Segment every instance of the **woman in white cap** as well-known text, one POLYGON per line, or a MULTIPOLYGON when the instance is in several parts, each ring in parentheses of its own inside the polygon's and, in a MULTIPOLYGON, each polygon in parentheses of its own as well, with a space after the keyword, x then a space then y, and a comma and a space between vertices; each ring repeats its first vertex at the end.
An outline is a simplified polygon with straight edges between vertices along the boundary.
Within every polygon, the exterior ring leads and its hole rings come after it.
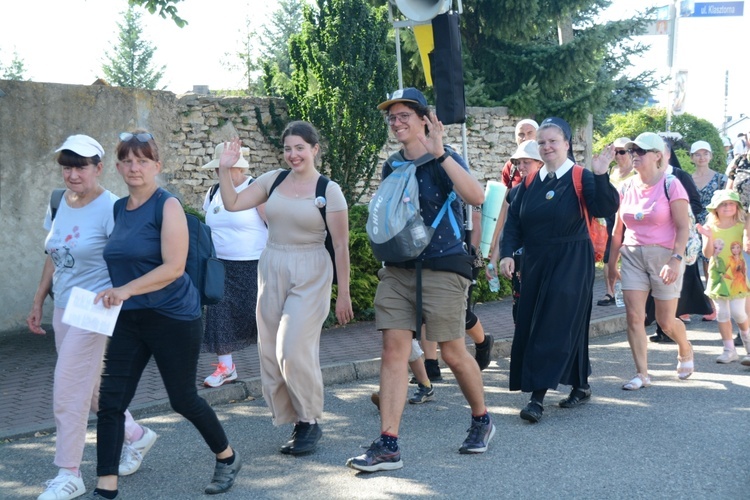
MULTIPOLYGON (((698 224, 705 224, 708 213, 706 208, 711 202, 712 197, 715 191, 725 189, 727 181, 727 178, 725 174, 711 170, 709 165, 713 157, 711 145, 706 141, 696 141, 691 145, 690 154, 690 160, 695 165, 695 170, 692 176, 700 195, 703 209, 700 213, 694 214, 698 224)), ((708 266, 709 260, 700 252, 699 259, 703 266, 704 276, 708 276, 708 266)), ((713 321, 716 317, 716 310, 712 314, 702 317, 706 321, 713 321)))
MULTIPOLYGON (((104 150, 97 141, 87 135, 72 135, 56 151, 66 188, 61 198, 51 200, 44 222, 45 229, 49 231, 45 243, 46 258, 41 278, 27 322, 31 333, 46 334, 41 326, 44 300, 51 290, 54 295, 53 327, 58 358, 55 366, 53 404, 56 426, 56 451, 54 463, 60 468, 57 477, 47 482, 47 488, 37 499, 54 500, 75 498, 85 493, 86 489, 79 470, 84 448, 89 411, 97 411, 103 358, 108 336, 67 325, 62 320, 72 288, 76 286, 96 293, 112 285, 102 253, 114 226, 113 205, 117 197, 98 183, 103 169, 104 150)), ((151 448, 158 436, 152 430, 138 425, 126 409, 125 414, 125 445, 120 456, 119 475, 133 474, 140 465, 144 454, 151 448)))
POLYGON ((689 235, 688 195, 680 181, 674 177, 665 175, 668 160, 663 139, 656 134, 645 131, 627 145, 637 175, 620 188, 621 201, 610 251, 609 278, 612 283, 621 278, 627 318, 627 334, 637 372, 633 378, 622 386, 626 390, 635 390, 652 385, 648 372, 647 351, 648 342, 645 329, 646 301, 650 290, 654 298, 657 321, 665 333, 678 344, 677 376, 683 381, 694 372, 693 349, 687 339, 685 325, 675 317, 681 291, 685 266, 683 259, 689 235), (617 270, 618 256, 622 256, 621 271, 617 270))
MULTIPOLYGON (((218 387, 227 382, 237 379, 237 373, 231 354, 257 342, 257 328, 256 317, 258 261, 268 239, 268 231, 265 221, 265 203, 253 209, 234 212, 227 211, 224 207, 218 182, 207 192, 203 206, 206 223, 212 230, 212 238, 217 256, 223 262, 225 270, 225 281, 224 298, 218 304, 207 306, 206 310, 203 351, 215 353, 219 356, 215 371, 203 381, 206 387, 218 387)), ((229 170, 234 190, 239 193, 247 188, 254 180, 252 176, 246 175, 249 164, 245 157, 249 150, 242 147, 240 159, 229 170)), ((215 170, 218 176, 219 160, 224 148, 223 142, 215 147, 214 159, 201 168, 205 170, 215 170)))
MULTIPOLYGON (((538 143, 534 140, 528 140, 521 143, 515 152, 511 157, 510 161, 515 167, 522 179, 531 174, 535 174, 544 164, 539 153, 538 143)), ((489 261, 496 270, 500 250, 499 245, 500 235, 506 219, 508 207, 513 200, 518 191, 518 184, 509 190, 503 203, 498 219, 492 239, 493 244, 490 250, 489 261)), ((519 273, 520 269, 516 269, 512 277, 513 309, 513 318, 515 322, 517 312, 518 298, 520 295, 520 278, 519 273)), ((486 269, 487 280, 493 279, 488 270, 486 269)))

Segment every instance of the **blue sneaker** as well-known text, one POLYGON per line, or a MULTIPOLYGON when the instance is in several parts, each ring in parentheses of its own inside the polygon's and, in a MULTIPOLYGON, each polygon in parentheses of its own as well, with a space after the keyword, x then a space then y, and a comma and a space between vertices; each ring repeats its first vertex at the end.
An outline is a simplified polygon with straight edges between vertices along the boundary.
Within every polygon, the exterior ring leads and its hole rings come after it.
POLYGON ((490 416, 489 423, 485 424, 476 421, 472 418, 471 426, 468 430, 469 434, 458 451, 462 454, 469 454, 482 453, 487 450, 489 442, 494 435, 496 429, 490 416))
POLYGON ((385 470, 396 470, 403 467, 403 463, 401 459, 399 450, 392 452, 384 446, 380 438, 372 443, 369 449, 362 455, 348 459, 346 465, 351 468, 366 472, 373 472, 385 470))

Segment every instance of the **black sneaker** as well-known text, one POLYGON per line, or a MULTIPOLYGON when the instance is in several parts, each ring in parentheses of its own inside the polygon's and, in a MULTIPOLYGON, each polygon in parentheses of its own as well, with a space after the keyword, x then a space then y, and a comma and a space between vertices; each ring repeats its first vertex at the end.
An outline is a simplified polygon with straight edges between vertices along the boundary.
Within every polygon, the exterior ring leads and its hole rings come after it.
POLYGON ((427 387, 420 383, 418 384, 418 388, 413 397, 408 400, 410 404, 421 404, 434 399, 435 392, 433 387, 427 387))
POLYGON ((362 455, 348 459, 346 465, 350 468, 366 472, 374 472, 386 470, 396 470, 403 467, 403 463, 400 456, 400 450, 391 451, 384 446, 380 438, 372 443, 368 450, 362 455))
POLYGON ((472 418, 471 425, 467 431, 469 434, 458 451, 463 454, 471 454, 482 453, 486 451, 489 443, 494 435, 496 430, 491 418, 490 416, 489 422, 485 424, 477 421, 472 418))
POLYGON ((738 333, 734 340, 734 345, 737 346, 743 346, 743 343, 739 331, 738 333))
POLYGON ((475 347, 475 359, 480 369, 483 370, 487 368, 490 362, 490 360, 494 343, 494 339, 492 335, 485 334, 485 347, 480 348, 478 344, 475 347))
POLYGON ((214 474, 210 483, 204 490, 206 494, 219 494, 228 491, 232 486, 238 473, 242 467, 242 463, 239 455, 237 451, 233 450, 235 459, 231 465, 225 464, 220 462, 216 462, 214 474))

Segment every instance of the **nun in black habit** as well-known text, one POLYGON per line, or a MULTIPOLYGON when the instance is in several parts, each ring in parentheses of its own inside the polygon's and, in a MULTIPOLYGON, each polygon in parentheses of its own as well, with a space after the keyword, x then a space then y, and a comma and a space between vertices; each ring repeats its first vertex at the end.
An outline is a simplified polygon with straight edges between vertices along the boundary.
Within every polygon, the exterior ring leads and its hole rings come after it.
MULTIPOLYGON (((588 353, 589 341, 588 332, 592 305, 595 270, 593 249, 573 182, 574 163, 570 125, 560 118, 546 118, 537 132, 540 155, 545 164, 532 179, 519 186, 519 191, 509 208, 507 221, 503 231, 500 268, 505 276, 511 276, 515 267, 512 253, 523 246, 522 269, 522 286, 518 307, 518 315, 511 352, 509 390, 531 392, 530 402, 521 412, 520 417, 534 424, 542 418, 544 397, 548 389, 555 389, 561 384, 572 386, 571 393, 558 404, 564 408, 576 407, 592 397, 588 381, 591 370, 588 353)), ((608 167, 614 156, 614 148, 610 145, 593 161, 593 173, 583 167, 581 180, 584 202, 591 217, 607 217, 615 214, 619 206, 619 194, 609 181, 608 167)))

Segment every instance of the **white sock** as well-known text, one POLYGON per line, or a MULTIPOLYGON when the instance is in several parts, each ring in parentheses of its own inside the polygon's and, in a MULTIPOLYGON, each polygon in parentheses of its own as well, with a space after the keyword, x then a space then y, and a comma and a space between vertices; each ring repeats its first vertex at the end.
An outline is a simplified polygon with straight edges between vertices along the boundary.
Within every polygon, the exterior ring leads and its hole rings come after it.
POLYGON ((219 355, 218 358, 219 362, 222 363, 226 366, 228 370, 231 370, 233 366, 232 353, 224 355, 219 355))
POLYGON ((723 340, 724 348, 726 350, 730 351, 734 351, 735 349, 733 338, 729 340, 723 340))

